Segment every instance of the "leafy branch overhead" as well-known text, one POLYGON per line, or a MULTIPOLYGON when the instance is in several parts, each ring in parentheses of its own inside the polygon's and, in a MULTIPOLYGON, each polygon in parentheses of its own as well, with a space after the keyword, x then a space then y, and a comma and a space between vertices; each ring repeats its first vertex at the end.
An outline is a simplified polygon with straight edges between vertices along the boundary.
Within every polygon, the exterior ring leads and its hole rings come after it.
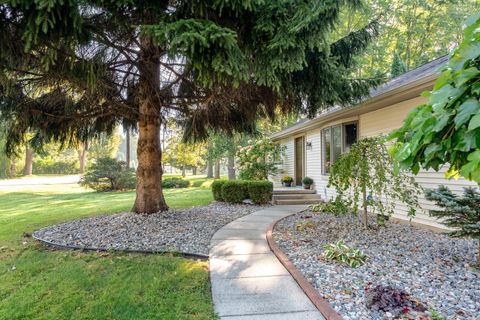
POLYGON ((409 114, 401 128, 392 133, 391 139, 396 139, 397 143, 392 147, 392 151, 403 167, 412 169, 414 173, 418 173, 421 168, 439 170, 442 165, 446 164, 450 166, 447 176, 452 177, 462 176, 470 180, 480 183, 480 15, 478 14, 468 20, 464 33, 464 40, 452 54, 448 63, 444 68, 432 91, 423 94, 429 99, 427 103, 417 108, 409 114))

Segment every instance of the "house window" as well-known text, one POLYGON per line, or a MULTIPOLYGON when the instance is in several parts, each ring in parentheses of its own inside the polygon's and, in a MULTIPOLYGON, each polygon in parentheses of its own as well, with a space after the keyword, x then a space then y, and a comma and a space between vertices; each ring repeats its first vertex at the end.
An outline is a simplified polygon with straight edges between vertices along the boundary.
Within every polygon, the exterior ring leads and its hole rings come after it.
POLYGON ((322 130, 322 147, 323 151, 322 164, 322 170, 323 174, 329 174, 331 166, 344 152, 348 152, 353 144, 357 141, 358 132, 358 124, 354 122, 352 123, 347 123, 328 127, 322 130))

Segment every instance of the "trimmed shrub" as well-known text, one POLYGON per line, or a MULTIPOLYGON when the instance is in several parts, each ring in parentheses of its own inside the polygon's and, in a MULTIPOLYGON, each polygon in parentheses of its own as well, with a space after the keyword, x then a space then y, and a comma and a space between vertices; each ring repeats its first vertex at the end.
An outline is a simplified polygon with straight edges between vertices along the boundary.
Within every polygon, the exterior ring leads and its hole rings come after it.
POLYGON ((272 199, 273 187, 273 183, 269 181, 247 181, 246 184, 249 198, 256 204, 265 204, 269 203, 272 199))
POLYGON ((228 181, 224 182, 221 188, 221 196, 224 201, 231 203, 240 203, 244 200, 248 198, 248 194, 247 183, 246 181, 238 180, 228 181))
POLYGON ((110 158, 98 158, 90 167, 85 175, 80 182, 81 185, 88 187, 100 192, 135 189, 136 183, 135 170, 127 168, 125 162, 110 158))
POLYGON ((216 180, 212 183, 211 187, 213 195, 213 198, 217 201, 224 201, 223 197, 222 196, 222 187, 225 182, 227 182, 227 180, 216 180))
POLYGON ((36 174, 78 174, 79 170, 79 166, 78 161, 57 161, 41 159, 33 161, 33 172, 36 174))
POLYGON ((162 187, 167 189, 170 188, 186 188, 190 186, 190 181, 182 179, 183 178, 173 177, 171 178, 166 178, 162 180, 162 187))

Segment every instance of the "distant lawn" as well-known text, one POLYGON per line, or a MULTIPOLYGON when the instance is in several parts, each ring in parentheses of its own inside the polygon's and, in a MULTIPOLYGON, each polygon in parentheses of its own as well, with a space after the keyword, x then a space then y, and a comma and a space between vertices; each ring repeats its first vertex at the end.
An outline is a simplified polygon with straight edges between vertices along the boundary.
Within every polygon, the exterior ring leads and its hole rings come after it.
MULTIPOLYGON (((0 319, 214 319, 206 262, 199 262, 169 255, 153 255, 110 253, 92 253, 73 251, 52 251, 35 244, 31 238, 23 238, 23 234, 45 226, 83 217, 127 211, 132 207, 135 192, 99 193, 88 191, 76 185, 44 185, 12 188, 13 192, 0 189, 0 319)), ((165 190, 166 202, 173 208, 181 208, 208 204, 212 199, 209 180, 204 179, 199 187, 165 190)), ((193 183, 203 179, 195 176, 193 183)))

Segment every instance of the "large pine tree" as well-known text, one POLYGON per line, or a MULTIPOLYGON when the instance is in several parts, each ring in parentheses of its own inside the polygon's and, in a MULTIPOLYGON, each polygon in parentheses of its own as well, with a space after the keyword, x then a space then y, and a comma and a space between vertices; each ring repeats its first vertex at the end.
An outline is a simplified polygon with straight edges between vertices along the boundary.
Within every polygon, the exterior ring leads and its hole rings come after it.
POLYGON ((342 6, 360 6, 360 0, 326 1, 311 0, 299 1, 213 0, 209 1, 111 0, 5 0, 0 6, 0 115, 7 123, 7 152, 13 152, 16 146, 23 142, 26 132, 32 133, 38 145, 43 141, 57 140, 70 145, 111 130, 119 123, 138 123, 139 136, 138 145, 137 193, 133 211, 151 213, 167 209, 161 188, 162 168, 162 153, 159 140, 159 130, 166 117, 173 116, 183 121, 186 136, 197 139, 214 130, 228 133, 253 130, 255 120, 261 117, 273 117, 278 106, 284 112, 299 112, 313 117, 321 109, 336 105, 349 105, 366 95, 371 81, 352 78, 353 56, 363 50, 375 32, 375 22, 335 42, 330 41, 342 6))

